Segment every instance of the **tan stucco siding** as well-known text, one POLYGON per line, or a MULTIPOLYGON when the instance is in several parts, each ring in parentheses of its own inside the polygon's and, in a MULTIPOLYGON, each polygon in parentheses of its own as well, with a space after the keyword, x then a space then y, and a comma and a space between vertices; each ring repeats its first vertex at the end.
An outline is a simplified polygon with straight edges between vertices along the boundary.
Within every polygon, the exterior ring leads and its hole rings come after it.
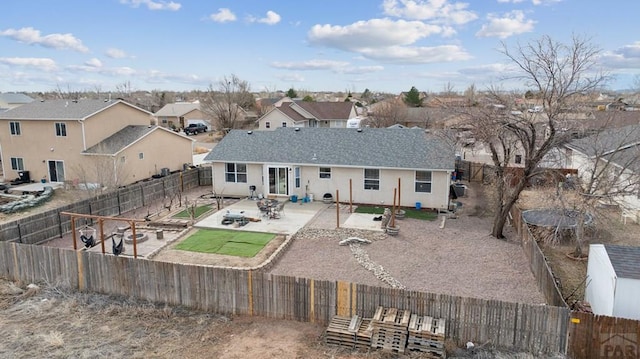
MULTIPOLYGON (((304 167, 302 171, 303 183, 309 184, 309 192, 314 194, 314 198, 321 198, 326 193, 331 193, 335 198, 336 190, 340 190, 340 201, 348 202, 350 197, 349 178, 352 183, 352 189, 351 196, 354 203, 379 204, 392 205, 394 188, 398 188, 398 178, 400 178, 401 200, 401 206, 414 207, 416 202, 421 202, 422 207, 429 208, 447 208, 448 203, 449 175, 445 171, 432 172, 432 184, 430 193, 415 192, 415 170, 402 170, 380 169, 379 190, 364 190, 364 168, 331 168, 331 179, 319 179, 319 167, 304 167)), ((304 194, 304 186, 300 194, 304 194)))
POLYGON ((155 122, 152 115, 145 112, 124 104, 118 103, 84 120, 86 144, 87 149, 129 125, 149 125, 155 122))
POLYGON ((2 147, 2 162, 5 178, 11 180, 18 177, 18 172, 11 169, 11 157, 23 158, 24 170, 28 171, 32 180, 48 179, 47 160, 64 161, 65 172, 69 171, 71 163, 76 163, 80 158, 80 154, 82 150, 81 127, 78 121, 45 121, 31 120, 15 121, 20 123, 21 135, 17 136, 10 135, 9 123, 14 121, 3 120, 0 123, 0 143, 2 147), (66 127, 66 136, 56 136, 55 122, 64 123, 66 127))
POLYGON ((169 168, 170 171, 182 170, 185 163, 189 164, 192 163, 192 141, 161 129, 157 129, 142 139, 118 154, 119 161, 124 156, 124 161, 125 165, 121 167, 121 172, 119 180, 119 184, 127 184, 148 178, 155 174, 160 174, 161 168, 169 168))
POLYGON ((290 118, 286 116, 281 112, 277 111, 272 111, 260 119, 258 125, 258 130, 275 130, 276 128, 283 127, 282 123, 286 121, 287 127, 304 127, 304 123, 301 122, 297 124, 290 118), (266 128, 266 124, 268 121, 270 124, 270 128, 266 128))
POLYGON ((213 179, 213 189, 216 193, 233 196, 249 196, 249 185, 256 185, 256 194, 261 193, 266 193, 266 190, 263 185, 262 180, 262 172, 263 166, 259 164, 247 164, 247 183, 242 182, 236 183, 226 181, 226 163, 215 163, 212 165, 213 179))

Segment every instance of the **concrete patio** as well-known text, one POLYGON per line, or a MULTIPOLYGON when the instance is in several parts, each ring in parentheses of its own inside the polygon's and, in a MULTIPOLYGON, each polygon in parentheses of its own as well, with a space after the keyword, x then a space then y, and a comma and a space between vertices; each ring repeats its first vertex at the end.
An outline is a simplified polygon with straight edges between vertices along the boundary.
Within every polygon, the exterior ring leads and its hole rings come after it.
MULTIPOLYGON (((283 234, 292 235, 302 228, 308 225, 317 228, 324 228, 331 229, 336 228, 336 209, 335 204, 325 204, 319 201, 303 203, 299 202, 295 203, 287 202, 279 219, 269 219, 262 216, 254 200, 245 199, 228 206, 195 223, 195 228, 229 229, 283 234), (227 225, 222 224, 223 217, 228 212, 234 214, 242 213, 247 217, 260 220, 256 222, 249 221, 245 226, 227 225)), ((340 209, 340 227, 381 231, 379 222, 373 221, 374 215, 369 214, 349 213, 349 206, 342 205, 340 209)))

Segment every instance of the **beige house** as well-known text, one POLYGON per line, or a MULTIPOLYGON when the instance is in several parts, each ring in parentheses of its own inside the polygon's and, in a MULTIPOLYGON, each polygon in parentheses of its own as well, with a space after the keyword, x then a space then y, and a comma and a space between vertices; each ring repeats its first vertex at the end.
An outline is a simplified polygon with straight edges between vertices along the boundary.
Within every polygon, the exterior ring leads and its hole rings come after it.
POLYGON ((448 209, 452 174, 455 163, 454 150, 437 137, 432 136, 419 129, 398 129, 376 128, 353 129, 323 128, 279 128, 273 131, 252 131, 232 130, 207 156, 204 161, 212 163, 214 192, 232 196, 249 196, 251 186, 255 186, 256 193, 269 197, 312 196, 316 199, 322 199, 327 192, 334 195, 338 189, 342 200, 352 198, 354 203, 393 205, 394 189, 401 183, 400 189, 401 205, 413 207, 418 201, 423 208, 448 209))
POLYGON ((293 100, 286 98, 274 104, 276 106, 258 120, 258 130, 272 130, 282 127, 316 127, 339 128, 346 128, 348 120, 356 118, 357 114, 353 102, 313 102, 293 100))
POLYGON ((124 185, 152 176, 165 168, 171 171, 183 169, 184 164, 192 161, 192 140, 182 135, 153 125, 154 120, 151 113, 123 101, 85 100, 72 101, 62 100, 49 100, 32 102, 0 114, 0 127, 7 129, 0 132, 0 145, 4 177, 8 180, 26 177, 32 181, 85 183, 106 186, 124 185))
POLYGON ((180 129, 185 128, 188 124, 189 120, 207 120, 207 116, 200 110, 200 104, 198 103, 179 102, 165 105, 153 115, 157 120, 157 124, 162 127, 173 129, 180 129))

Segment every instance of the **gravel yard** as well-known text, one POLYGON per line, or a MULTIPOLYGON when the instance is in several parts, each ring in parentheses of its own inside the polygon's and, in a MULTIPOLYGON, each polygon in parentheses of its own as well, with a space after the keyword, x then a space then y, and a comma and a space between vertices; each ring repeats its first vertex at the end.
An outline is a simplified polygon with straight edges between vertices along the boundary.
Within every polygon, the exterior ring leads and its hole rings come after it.
MULTIPOLYGON (((339 241, 353 236, 372 240, 372 244, 362 244, 361 248, 366 251, 371 261, 380 266, 394 279, 408 289, 461 296, 538 304, 546 301, 539 291, 520 244, 514 241, 496 239, 490 236, 491 217, 479 217, 474 193, 471 189, 468 196, 461 198, 463 209, 457 219, 447 219, 445 229, 440 229, 441 220, 429 221, 406 219, 397 222, 400 227, 400 234, 396 237, 387 236, 379 232, 349 229, 325 229, 335 227, 335 223, 330 220, 336 216, 331 209, 326 210, 296 235, 295 241, 270 271, 274 274, 287 275, 325 280, 339 280, 379 286, 387 285, 358 263, 349 247, 338 245, 339 241)), ((506 232, 508 239, 513 236, 506 232)))

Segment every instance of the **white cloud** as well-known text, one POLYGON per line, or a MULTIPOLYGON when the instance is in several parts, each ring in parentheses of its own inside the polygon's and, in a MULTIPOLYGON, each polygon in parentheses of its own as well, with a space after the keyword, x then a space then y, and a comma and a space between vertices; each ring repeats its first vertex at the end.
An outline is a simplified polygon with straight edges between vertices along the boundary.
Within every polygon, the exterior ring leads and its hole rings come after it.
POLYGON ((0 58, 0 62, 8 65, 25 67, 34 68, 44 71, 53 71, 57 69, 55 61, 49 58, 26 58, 14 57, 8 58, 4 57, 0 58))
MULTIPOLYGON (((525 0, 497 0, 499 4, 500 3, 514 3, 514 4, 523 2, 525 0)), ((532 1, 535 3, 536 1, 537 0, 532 1)))
POLYGON ((214 13, 209 16, 211 20, 216 21, 214 22, 222 23, 236 21, 237 17, 236 16, 230 9, 226 8, 220 8, 217 13, 214 13))
POLYGON ((464 24, 479 18, 473 11, 466 10, 469 4, 460 2, 451 2, 448 0, 385 0, 382 5, 383 10, 386 15, 409 19, 420 20, 427 20, 438 23, 457 24, 464 24))
POLYGON ((640 67, 640 41, 636 41, 634 44, 626 45, 613 51, 606 51, 602 53, 599 59, 600 63, 608 68, 623 69, 636 69, 640 67))
POLYGON ((393 63, 424 64, 426 63, 447 62, 468 60, 472 57, 462 47, 455 45, 444 45, 432 47, 410 47, 394 46, 378 49, 368 49, 361 52, 365 57, 370 59, 393 63))
POLYGON ((308 39, 312 44, 328 46, 348 51, 358 52, 362 49, 400 45, 410 45, 421 39, 431 35, 441 33, 444 29, 440 26, 426 24, 420 21, 413 21, 382 19, 372 19, 365 21, 360 21, 346 26, 318 25, 314 25, 308 33, 308 39))
POLYGON ((379 72, 384 70, 384 66, 359 66, 357 67, 349 67, 342 69, 341 69, 337 72, 341 73, 346 74, 356 74, 354 75, 363 74, 367 74, 375 72, 379 72))
POLYGON ((111 58, 118 59, 127 57, 127 55, 125 51, 120 49, 114 48, 110 48, 106 50, 105 55, 111 58))
POLYGON ((488 23, 483 25, 481 29, 476 34, 476 36, 483 37, 498 37, 503 39, 515 35, 533 31, 535 21, 525 18, 524 12, 518 10, 514 10, 501 16, 494 14, 487 14, 488 23))
POLYGON ((397 63, 428 63, 442 61, 450 61, 465 60, 471 57, 458 45, 448 45, 433 47, 411 46, 418 41, 432 34, 439 34, 452 35, 455 31, 449 27, 426 24, 420 21, 413 21, 382 19, 373 19, 366 21, 362 21, 346 26, 316 25, 312 27, 308 34, 308 38, 311 44, 320 45, 357 53, 366 58, 397 63))
POLYGON ((87 65, 87 66, 99 68, 103 66, 102 62, 98 59, 96 58, 92 58, 85 62, 85 65, 87 65))
POLYGON ((347 66, 350 64, 348 62, 325 60, 308 60, 310 61, 296 62, 277 62, 271 63, 272 67, 280 69, 297 70, 319 70, 334 69, 347 66))
POLYGON ((532 0, 532 4, 537 6, 540 5, 552 4, 553 3, 561 2, 563 0, 532 0))
POLYGON ((88 48, 83 45, 81 40, 78 39, 69 33, 65 34, 55 33, 42 36, 39 30, 30 27, 18 29, 8 29, 0 32, 0 36, 4 36, 30 45, 38 45, 49 48, 60 49, 68 49, 85 53, 89 51, 88 48))
POLYGON ((280 17, 276 12, 270 10, 266 12, 268 14, 264 17, 259 19, 251 16, 247 19, 250 22, 258 22, 262 24, 273 25, 274 25, 280 22, 281 18, 280 17))
POLYGON ((292 73, 288 73, 275 77, 282 81, 291 82, 303 82, 305 81, 305 77, 300 74, 292 73))
POLYGON ((178 3, 171 1, 168 2, 164 1, 142 0, 119 0, 123 4, 130 5, 137 8, 141 5, 145 5, 149 10, 161 10, 178 11, 182 5, 178 3))

